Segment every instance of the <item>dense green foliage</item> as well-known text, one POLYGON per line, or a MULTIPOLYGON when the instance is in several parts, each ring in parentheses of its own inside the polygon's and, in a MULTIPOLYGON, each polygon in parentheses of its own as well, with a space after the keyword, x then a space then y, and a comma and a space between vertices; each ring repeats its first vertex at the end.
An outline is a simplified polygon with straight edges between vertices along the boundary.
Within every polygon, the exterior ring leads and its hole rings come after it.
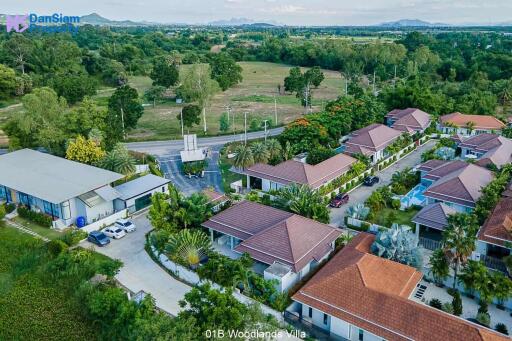
POLYGON ((44 227, 48 227, 48 228, 52 226, 52 218, 49 216, 43 213, 36 212, 24 206, 18 206, 17 212, 20 217, 27 219, 34 222, 35 223, 44 227))

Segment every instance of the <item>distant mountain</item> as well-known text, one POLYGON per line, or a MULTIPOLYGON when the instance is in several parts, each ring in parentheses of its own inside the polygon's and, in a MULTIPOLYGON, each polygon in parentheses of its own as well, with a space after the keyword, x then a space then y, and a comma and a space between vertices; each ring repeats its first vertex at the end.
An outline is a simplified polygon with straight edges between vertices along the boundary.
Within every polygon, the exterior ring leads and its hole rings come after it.
POLYGON ((87 24, 103 26, 143 26, 154 25, 154 23, 142 22, 136 22, 128 20, 120 21, 111 20, 101 16, 96 13, 90 13, 92 14, 81 16, 80 19, 80 24, 87 24))
POLYGON ((442 23, 432 23, 425 21, 417 19, 402 19, 397 21, 385 22, 377 25, 375 26, 388 27, 433 27, 446 26, 450 26, 450 25, 442 23))
POLYGON ((209 22, 206 24, 209 26, 239 26, 262 27, 267 27, 280 26, 280 24, 276 22, 271 21, 267 22, 257 22, 251 19, 245 18, 232 18, 228 20, 220 20, 209 22))

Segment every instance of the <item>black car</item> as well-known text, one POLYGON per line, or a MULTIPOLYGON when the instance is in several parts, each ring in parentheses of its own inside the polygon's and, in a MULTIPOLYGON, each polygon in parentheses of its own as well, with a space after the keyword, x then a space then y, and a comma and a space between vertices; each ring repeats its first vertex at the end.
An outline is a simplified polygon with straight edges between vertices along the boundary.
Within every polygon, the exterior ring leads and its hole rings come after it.
POLYGON ((369 186, 370 187, 379 182, 379 178, 376 176, 367 176, 364 180, 364 182, 363 182, 365 186, 369 186))
POLYGON ((89 235, 87 239, 90 242, 95 244, 99 246, 104 246, 109 244, 110 242, 110 238, 106 236, 103 232, 97 231, 92 231, 89 235))

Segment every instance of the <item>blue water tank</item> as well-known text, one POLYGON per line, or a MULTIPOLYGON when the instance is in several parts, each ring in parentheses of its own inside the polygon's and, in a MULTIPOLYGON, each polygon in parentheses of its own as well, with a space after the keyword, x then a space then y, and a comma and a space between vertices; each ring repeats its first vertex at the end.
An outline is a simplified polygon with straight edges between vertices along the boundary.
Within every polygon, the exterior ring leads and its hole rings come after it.
POLYGON ((85 217, 81 216, 79 216, 78 218, 77 216, 76 222, 76 226, 79 228, 81 228, 85 226, 86 225, 86 221, 85 217))

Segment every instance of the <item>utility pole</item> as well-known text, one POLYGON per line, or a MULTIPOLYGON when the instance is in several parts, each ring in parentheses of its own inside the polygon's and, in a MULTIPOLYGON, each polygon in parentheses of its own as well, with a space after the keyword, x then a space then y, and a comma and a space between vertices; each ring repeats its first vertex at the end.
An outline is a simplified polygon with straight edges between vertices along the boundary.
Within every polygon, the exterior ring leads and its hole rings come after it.
POLYGON ((348 96, 348 79, 349 78, 345 77, 345 96, 348 96))
POLYGON ((375 85, 376 73, 374 69, 373 76, 373 93, 375 97, 375 90, 376 92, 375 88, 375 85))
POLYGON ((244 137, 244 145, 247 145, 247 112, 244 112, 244 132, 245 130, 244 137))
POLYGON ((275 126, 279 125, 278 124, 277 117, 277 102, 275 94, 274 96, 274 110, 275 126))
POLYGON ((204 132, 205 134, 207 130, 206 121, 206 108, 203 108, 203 116, 204 128, 204 132))
POLYGON ((397 67, 395 64, 394 68, 394 72, 393 85, 394 89, 396 87, 396 83, 397 71, 397 67))
POLYGON ((267 141, 267 124, 268 120, 265 119, 264 122, 264 140, 266 144, 267 141))
POLYGON ((182 138, 184 135, 184 130, 183 115, 183 109, 182 107, 180 111, 181 124, 181 128, 182 138))
POLYGON ((124 111, 122 106, 120 107, 121 115, 122 127, 123 141, 126 138, 125 131, 124 114, 124 111))
POLYGON ((226 108, 228 115, 228 125, 229 125, 231 113, 231 109, 232 109, 230 105, 229 104, 224 107, 226 108))

